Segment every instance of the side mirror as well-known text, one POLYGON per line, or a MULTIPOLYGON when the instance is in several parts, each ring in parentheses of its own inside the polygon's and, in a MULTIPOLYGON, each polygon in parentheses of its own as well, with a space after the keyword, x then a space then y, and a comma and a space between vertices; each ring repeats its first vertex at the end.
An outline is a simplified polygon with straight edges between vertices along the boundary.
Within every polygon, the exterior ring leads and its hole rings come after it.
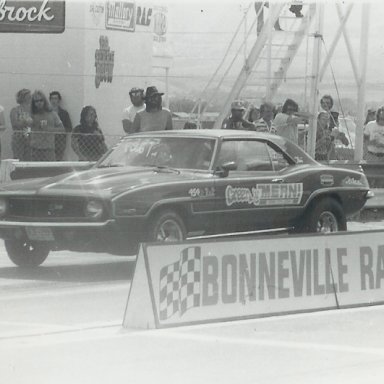
POLYGON ((216 168, 215 173, 217 175, 220 177, 227 177, 229 173, 229 171, 237 170, 237 163, 233 161, 229 161, 231 162, 226 162, 216 168))

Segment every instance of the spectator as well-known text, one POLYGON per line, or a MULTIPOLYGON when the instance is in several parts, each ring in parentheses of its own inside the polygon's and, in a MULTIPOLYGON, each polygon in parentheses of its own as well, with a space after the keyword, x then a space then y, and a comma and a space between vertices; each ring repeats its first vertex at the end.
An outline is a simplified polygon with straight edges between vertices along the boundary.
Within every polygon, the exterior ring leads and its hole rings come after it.
POLYGON ((276 132, 276 130, 273 124, 274 112, 275 109, 273 104, 269 102, 264 102, 260 107, 260 114, 261 116, 259 120, 255 122, 255 130, 259 132, 277 133, 276 132))
POLYGON ((222 125, 222 129, 248 130, 254 130, 256 125, 244 119, 244 115, 246 109, 243 102, 241 100, 237 100, 231 103, 231 115, 223 121, 222 125))
POLYGON ((366 140, 367 152, 366 160, 371 161, 384 161, 384 107, 382 107, 377 110, 376 115, 376 120, 368 122, 364 129, 364 139, 366 140))
POLYGON ((329 128, 332 132, 332 129, 339 126, 338 118, 339 114, 338 112, 332 110, 334 105, 334 103, 333 98, 329 95, 325 95, 321 98, 320 103, 320 112, 324 112, 323 111, 328 113, 330 117, 329 128))
POLYGON ((160 93, 155 86, 151 86, 147 87, 144 99, 146 105, 145 109, 137 113, 136 114, 132 127, 132 132, 158 131, 163 130, 173 130, 172 117, 171 112, 167 109, 162 107, 162 96, 165 93, 160 93))
POLYGON ((273 123, 276 129, 276 133, 281 136, 286 138, 297 144, 298 144, 298 124, 306 122, 309 116, 308 114, 304 113, 300 113, 298 105, 295 101, 291 99, 287 99, 283 105, 282 112, 278 112, 274 119, 273 123))
POLYGON ((252 106, 249 111, 247 120, 252 123, 254 123, 258 120, 260 119, 260 109, 256 107, 252 106))
POLYGON ((60 132, 64 132, 64 127, 57 113, 52 110, 46 97, 42 91, 35 91, 32 96, 32 105, 31 109, 33 122, 32 123, 30 138, 31 156, 31 161, 55 161, 55 133, 60 132))
POLYGON ((80 161, 98 161, 107 150, 107 145, 106 147, 104 136, 99 126, 96 111, 93 106, 86 106, 81 110, 80 120, 80 124, 75 127, 73 131, 71 144, 74 151, 78 156, 80 161))
MULTIPOLYGON (((4 107, 0 105, 0 132, 1 132, 5 131, 6 127, 5 124, 4 107)), ((1 141, 0 143, 0 160, 1 158, 1 141)))
MULTIPOLYGON (((259 35, 264 25, 264 10, 263 6, 269 8, 269 2, 258 2, 258 1, 254 3, 254 4, 257 17, 257 35, 259 35)), ((278 18, 274 25, 274 29, 277 31, 283 31, 279 23, 279 19, 278 18)))
POLYGON ((335 144, 335 140, 340 140, 342 144, 347 146, 349 142, 344 133, 339 131, 339 129, 335 127, 332 131, 329 128, 330 120, 330 116, 327 112, 323 111, 318 114, 317 123, 316 139, 315 154, 315 159, 321 161, 326 161, 333 160, 337 159, 335 144))
POLYGON ((16 97, 17 106, 11 109, 10 115, 10 119, 13 132, 11 144, 14 158, 22 161, 26 161, 30 159, 29 137, 29 133, 31 130, 32 123, 31 110, 31 100, 32 98, 30 89, 22 89, 17 92, 16 97))
POLYGON ((144 94, 144 89, 134 87, 130 90, 129 94, 130 98, 132 104, 124 109, 122 122, 125 133, 132 133, 132 128, 133 122, 137 112, 145 109, 144 100, 143 98, 144 94))
POLYGON ((64 153, 66 148, 67 142, 67 136, 72 130, 72 123, 69 114, 66 110, 61 107, 61 102, 62 98, 60 92, 56 91, 52 91, 49 96, 49 98, 52 108, 58 115, 63 125, 66 132, 65 134, 55 134, 55 151, 56 161, 62 161, 64 157, 64 153))
POLYGON ((365 122, 364 121, 364 125, 365 127, 368 123, 368 122, 376 120, 376 110, 372 109, 368 109, 365 122))

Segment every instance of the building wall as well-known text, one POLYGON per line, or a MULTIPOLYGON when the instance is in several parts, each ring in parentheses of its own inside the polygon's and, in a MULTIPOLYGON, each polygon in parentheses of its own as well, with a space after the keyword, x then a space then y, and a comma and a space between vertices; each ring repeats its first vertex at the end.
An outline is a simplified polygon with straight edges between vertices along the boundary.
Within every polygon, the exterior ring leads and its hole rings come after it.
MULTIPOLYGON (((129 8, 133 2, 115 2, 84 0, 66 0, 65 5, 65 29, 63 33, 0 33, 0 103, 5 108, 7 129, 1 136, 2 148, 2 158, 12 158, 10 143, 12 130, 9 119, 9 113, 12 107, 16 105, 15 94, 20 88, 41 89, 48 95, 51 90, 58 90, 62 94, 63 100, 62 104, 69 112, 74 126, 79 123, 81 108, 86 105, 93 105, 97 111, 101 128, 106 135, 119 135, 123 133, 121 122, 122 111, 129 103, 129 89, 134 86, 147 87, 152 67, 153 36, 150 25, 145 26, 133 24, 133 30, 111 29, 106 28, 106 13, 108 4, 123 3, 129 8), (105 81, 96 82, 96 64, 102 65, 106 58, 114 73, 110 72, 105 81), (109 55, 104 55, 109 46, 109 55), (98 58, 94 55, 98 52, 98 58)), ((68 151, 67 158, 72 159, 74 154, 68 151)), ((137 3, 134 9, 136 13, 138 8, 137 3)))

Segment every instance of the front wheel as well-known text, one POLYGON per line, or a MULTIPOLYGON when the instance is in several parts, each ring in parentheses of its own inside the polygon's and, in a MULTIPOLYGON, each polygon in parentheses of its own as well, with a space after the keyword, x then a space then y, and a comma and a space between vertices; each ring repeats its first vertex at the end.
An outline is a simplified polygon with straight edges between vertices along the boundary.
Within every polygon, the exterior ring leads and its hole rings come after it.
POLYGON ((313 232, 326 233, 342 231, 346 231, 347 229, 346 217, 340 204, 335 200, 330 198, 328 199, 324 199, 313 203, 311 208, 307 213, 304 219, 304 221, 301 227, 301 232, 313 232))
POLYGON ((17 240, 14 239, 10 240, 4 240, 5 247, 9 257, 12 262, 18 266, 23 267, 30 268, 37 267, 45 261, 48 256, 50 251, 50 247, 46 243, 36 242, 31 242, 27 240, 17 240))
POLYGON ((170 242, 183 241, 186 237, 186 228, 182 218, 175 212, 171 210, 166 210, 168 211, 163 211, 158 214, 154 216, 151 222, 148 227, 148 237, 149 241, 170 242))

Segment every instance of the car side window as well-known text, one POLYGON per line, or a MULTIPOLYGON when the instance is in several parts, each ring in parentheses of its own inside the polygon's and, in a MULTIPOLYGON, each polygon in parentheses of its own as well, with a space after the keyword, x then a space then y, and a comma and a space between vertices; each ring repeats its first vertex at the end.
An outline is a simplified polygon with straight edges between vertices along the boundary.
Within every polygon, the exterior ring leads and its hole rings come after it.
POLYGON ((229 140, 223 142, 221 148, 217 163, 219 166, 227 162, 235 162, 237 166, 237 171, 271 171, 273 168, 271 157, 268 151, 267 145, 263 142, 255 140, 229 140))
POLYGON ((279 171, 289 166, 290 165, 286 158, 284 157, 283 153, 277 151, 273 148, 268 145, 267 147, 268 149, 269 155, 271 159, 274 171, 279 171))

